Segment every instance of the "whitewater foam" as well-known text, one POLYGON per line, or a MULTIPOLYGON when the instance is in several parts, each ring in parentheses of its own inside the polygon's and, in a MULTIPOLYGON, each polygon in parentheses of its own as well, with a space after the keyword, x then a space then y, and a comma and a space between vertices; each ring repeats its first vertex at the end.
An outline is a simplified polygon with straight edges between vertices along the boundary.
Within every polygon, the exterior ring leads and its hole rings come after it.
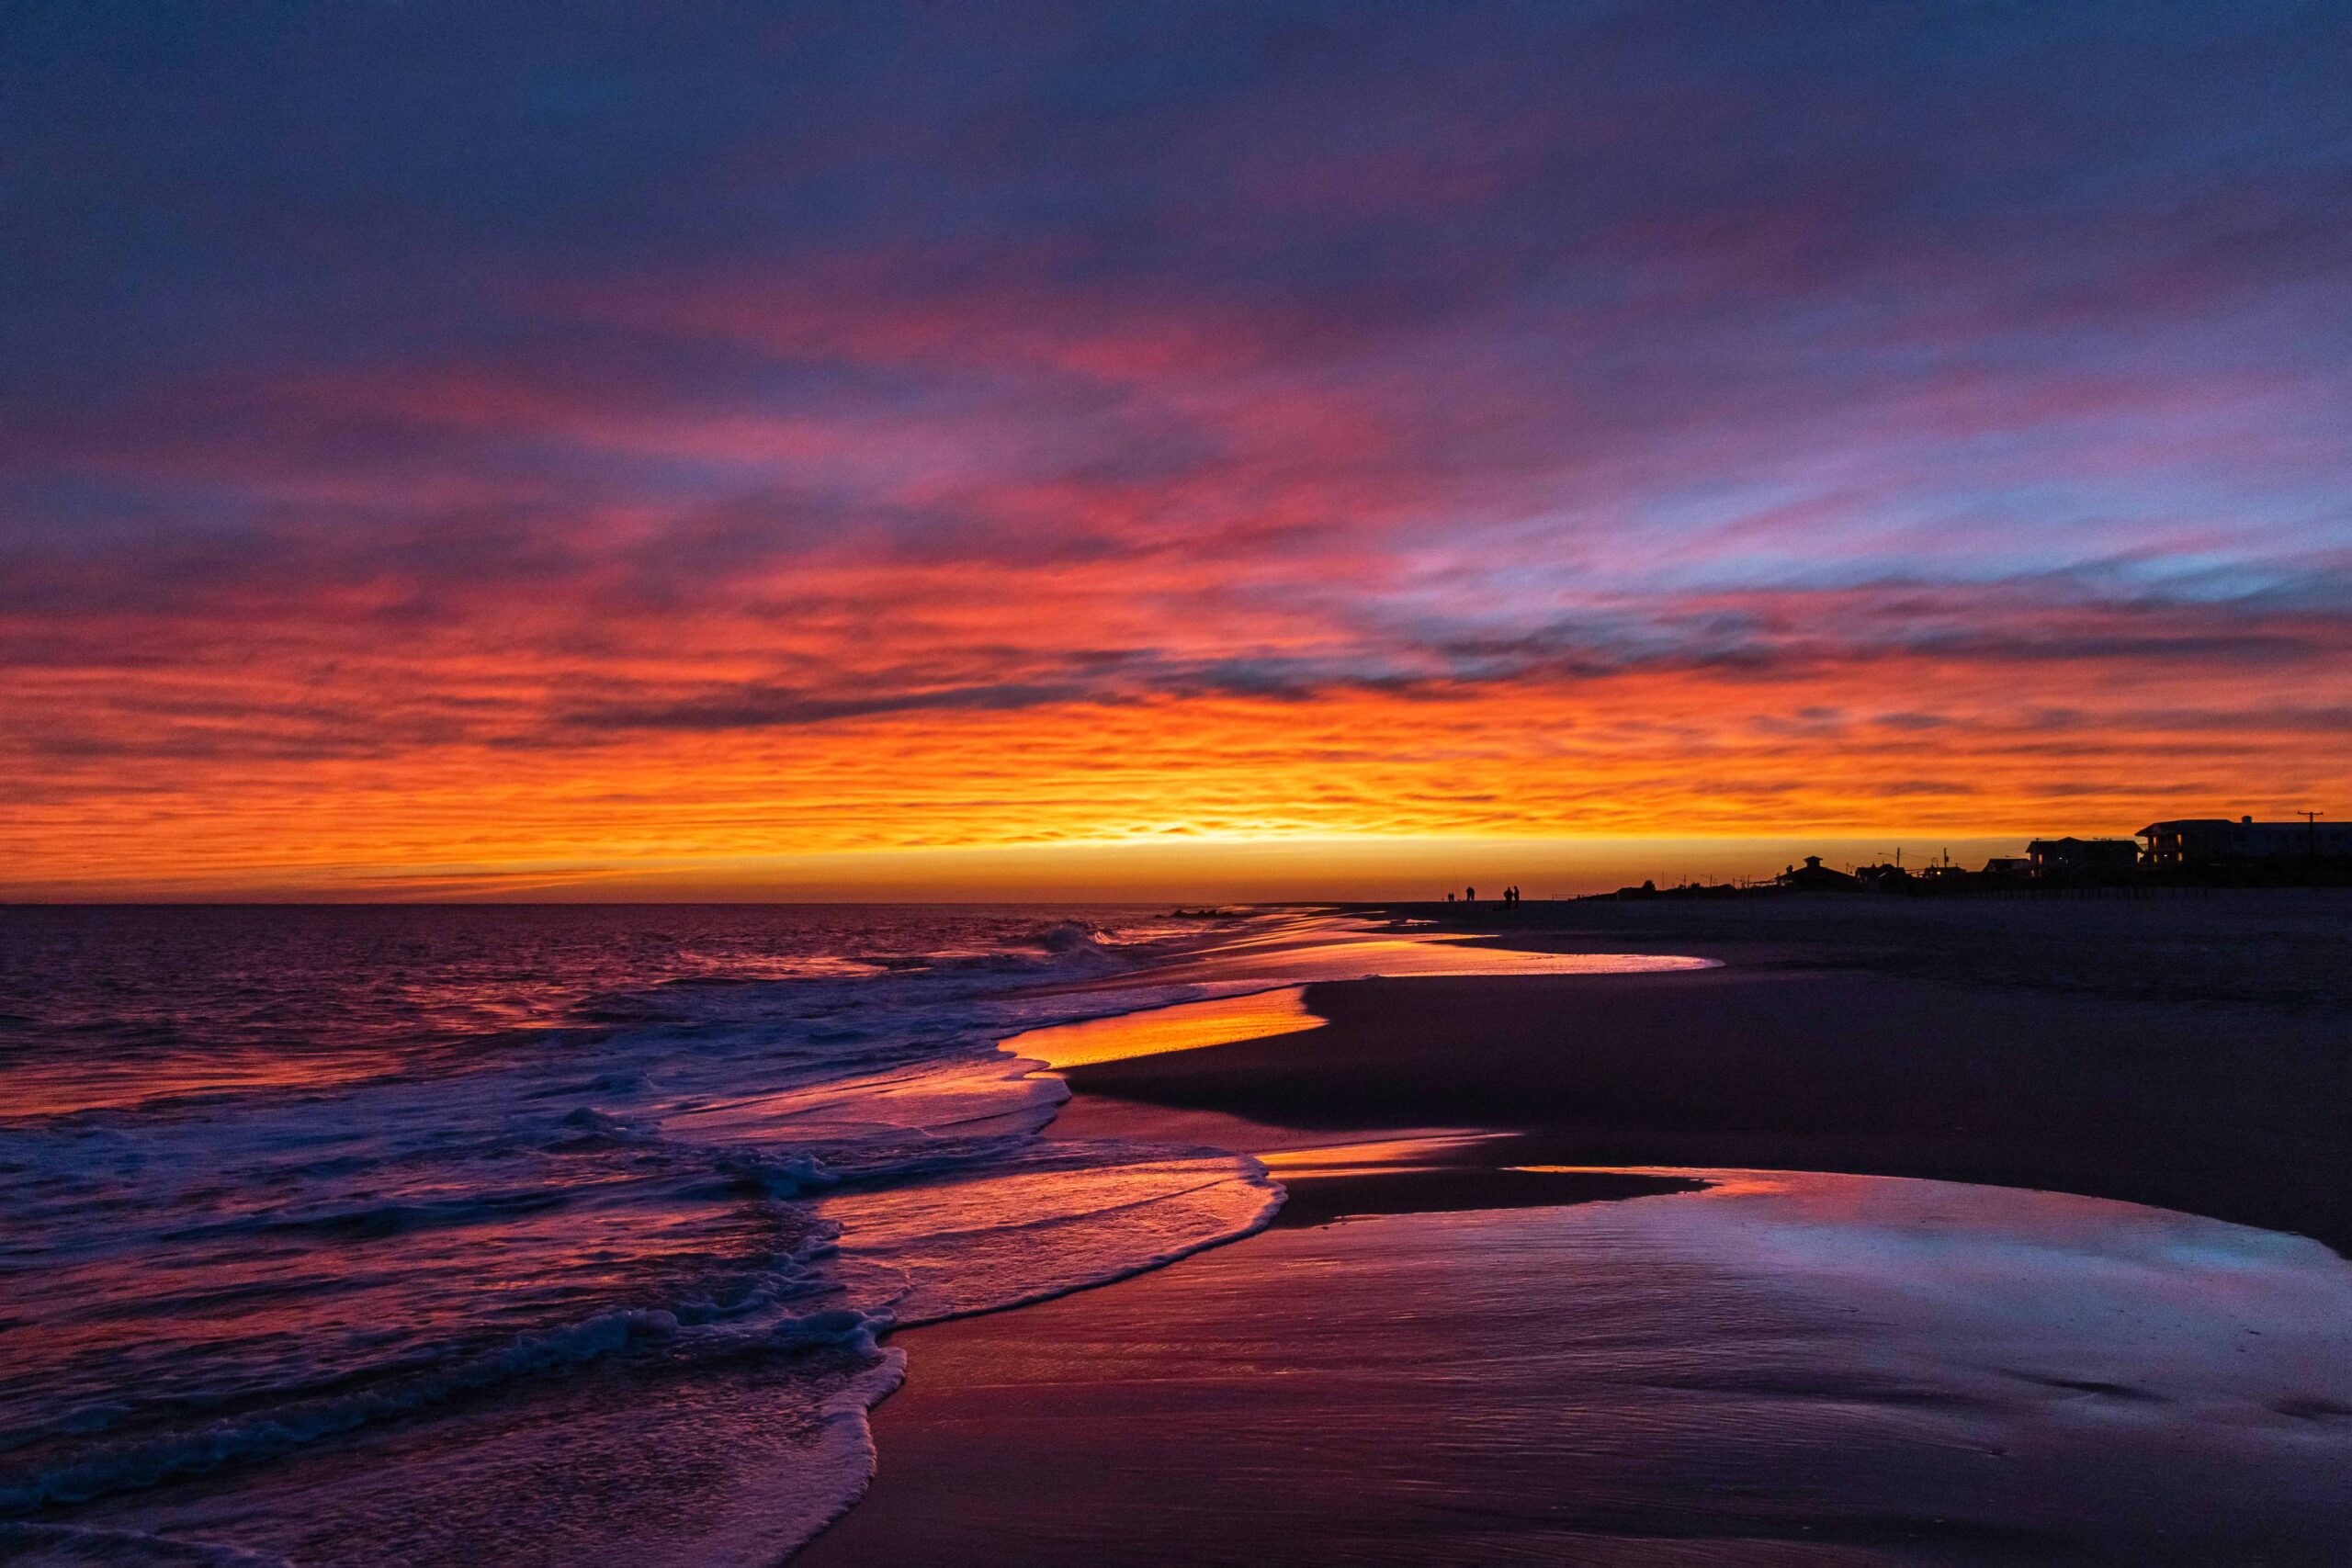
POLYGON ((1262 1226, 1281 1195, 1256 1160, 1222 1150, 1039 1139, 1069 1089, 994 1043, 1032 1028, 1230 993, 1258 972, 1279 983, 1379 969, 1363 933, 1329 921, 1201 922, 1010 912, 662 911, 627 915, 383 913, 304 925, 257 913, 239 1001, 290 941, 310 941, 271 1016, 316 1006, 322 1043, 209 1024, 200 986, 172 1015, 128 1018, 107 1054, 76 1050, 107 1019, 103 986, 68 1020, 48 978, 24 1016, 72 1023, 21 1042, 26 1092, 0 1104, 0 1314, 17 1365, 0 1396, 0 1513, 164 1553, 199 1541, 306 1562, 369 1560, 395 1537, 407 1562, 472 1562, 488 1555, 562 1560, 564 1542, 635 1561, 771 1562, 854 1500, 872 1467, 864 1412, 903 1375, 891 1328, 1034 1302, 1154 1267, 1262 1226), (483 979, 489 929, 512 948, 505 991, 483 979), (398 988, 372 973, 401 953, 398 988))

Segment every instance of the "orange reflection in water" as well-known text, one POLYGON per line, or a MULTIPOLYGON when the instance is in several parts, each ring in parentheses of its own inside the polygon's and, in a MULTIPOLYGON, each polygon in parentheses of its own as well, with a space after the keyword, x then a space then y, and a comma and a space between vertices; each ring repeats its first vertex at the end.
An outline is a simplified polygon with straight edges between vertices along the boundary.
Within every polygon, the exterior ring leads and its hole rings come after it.
MULTIPOLYGON (((1153 978, 1163 984, 1315 983, 1375 978, 1461 977, 1652 973, 1717 967, 1716 961, 1688 956, 1608 953, 1559 953, 1477 946, 1473 937, 1459 934, 1371 935, 1358 920, 1303 921, 1250 941, 1225 944, 1155 969, 1153 978)), ((1130 983, 1123 978, 1072 985, 1067 989, 1080 990, 1130 983)))
POLYGON ((1257 1156, 1272 1174, 1291 1179, 1396 1174, 1449 1168, 1477 1168, 1477 1160, 1464 1157, 1478 1146, 1512 1134, 1464 1129, 1427 1129, 1406 1132, 1378 1139, 1335 1145, 1261 1152, 1257 1156))
POLYGON ((362 1082, 385 1072, 384 1057, 373 1053, 274 1055, 253 1052, 220 1060, 150 1060, 100 1066, 72 1056, 15 1067, 0 1084, 0 1120, 121 1110, 172 1098, 276 1089, 309 1089, 324 1092, 339 1085, 362 1082))
MULTIPOLYGON (((1814 1173, 1742 1168, 1612 1165, 1530 1164, 1507 1167, 1513 1171, 1532 1174, 1620 1175, 1683 1179, 1706 1183, 1703 1195, 1716 1199, 1796 1194, 1804 1198, 1817 1195, 1807 1190, 1807 1183, 1814 1173)), ((1840 1176, 1830 1178, 1831 1190, 1841 1193, 1859 1179, 1840 1176)))
MULTIPOLYGON (((1155 966, 1149 978, 1159 985, 1276 987, 1034 1030, 999 1043, 1012 1053, 1057 1069, 1302 1032, 1321 1027, 1324 1021, 1307 1010, 1303 999, 1305 985, 1385 977, 1645 973, 1716 967, 1713 960, 1668 955, 1532 952, 1470 945, 1470 938, 1453 934, 1384 935, 1361 919, 1314 916, 1282 920, 1204 947, 1186 957, 1155 966)), ((1114 990, 1133 986, 1135 977, 1124 974, 1039 987, 1040 994, 1114 990)))
POLYGON ((1002 1041, 1003 1047, 1019 1056, 1038 1060, 1057 1069, 1305 1032, 1323 1027, 1325 1021, 1305 1009, 1302 986, 1146 1010, 1035 1030, 1002 1041))

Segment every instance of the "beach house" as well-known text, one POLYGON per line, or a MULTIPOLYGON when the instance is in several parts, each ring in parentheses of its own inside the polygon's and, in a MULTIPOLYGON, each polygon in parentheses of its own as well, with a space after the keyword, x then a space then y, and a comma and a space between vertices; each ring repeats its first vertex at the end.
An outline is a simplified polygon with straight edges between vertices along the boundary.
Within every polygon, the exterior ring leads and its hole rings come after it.
POLYGON ((2069 836, 2056 839, 2038 839, 2028 843, 2028 858, 2035 879, 2051 882, 2092 882, 2127 878, 2138 868, 2140 846, 2130 839, 2084 839, 2069 836))
POLYGON ((1810 855, 1805 857, 1802 867, 1792 865, 1773 880, 1778 886, 1794 891, 1853 891, 1862 886, 1856 877, 1824 865, 1820 856, 1810 855))
POLYGON ((2278 822, 2256 822, 2249 815, 2235 819, 2201 818, 2158 821, 2138 829, 2138 837, 2146 841, 2149 864, 2161 867, 2352 857, 2352 823, 2309 819, 2278 822))

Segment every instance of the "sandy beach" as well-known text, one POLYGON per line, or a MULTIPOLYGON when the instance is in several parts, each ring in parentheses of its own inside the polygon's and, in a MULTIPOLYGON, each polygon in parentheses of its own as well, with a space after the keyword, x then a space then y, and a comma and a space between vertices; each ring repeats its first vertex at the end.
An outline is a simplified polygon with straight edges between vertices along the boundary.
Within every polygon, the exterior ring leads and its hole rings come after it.
POLYGON ((1376 980, 1305 987, 1284 1033, 1281 1002, 1259 1008, 1256 1039, 1109 1058, 1098 1028, 1056 1132, 1065 1136, 1148 1135, 1256 1151, 1294 1195, 1272 1230, 1140 1278, 1022 1311, 909 1333, 910 1381, 877 1415, 879 1473, 868 1498, 803 1554, 808 1563, 1171 1562, 2337 1562, 2352 1543, 2352 1227, 2341 1187, 2349 1052, 2325 987, 2345 939, 2340 899, 2182 903, 2016 910, 1695 912, 1590 905, 1530 908, 1504 943, 1719 956, 1724 968, 1673 974, 1376 980), (2161 955, 2202 929, 2230 934, 2235 967, 2188 975, 2161 955))
POLYGON ((2345 1410, 2307 1407, 2314 1383, 2344 1394, 2346 1329, 2297 1342, 2294 1325, 2341 1272, 2307 1243, 2276 1256, 2253 1234, 2199 1224, 2132 1236, 2107 1205, 2046 1198, 1982 1214, 1943 1184, 1819 1178, 1793 1194, 1666 1196, 1562 1207, 1383 1217, 1269 1233, 1104 1291, 907 1336, 913 1374, 877 1421, 881 1472, 870 1496, 805 1555, 813 1563, 1384 1562, 1810 1563, 2086 1562, 2327 1563, 2352 1549, 2345 1410), (2240 1264, 2233 1291, 2165 1296, 2160 1323, 2128 1318, 2166 1256, 2199 1247, 2240 1264), (1804 1247, 1822 1218, 1868 1243, 1855 1255, 1804 1247))

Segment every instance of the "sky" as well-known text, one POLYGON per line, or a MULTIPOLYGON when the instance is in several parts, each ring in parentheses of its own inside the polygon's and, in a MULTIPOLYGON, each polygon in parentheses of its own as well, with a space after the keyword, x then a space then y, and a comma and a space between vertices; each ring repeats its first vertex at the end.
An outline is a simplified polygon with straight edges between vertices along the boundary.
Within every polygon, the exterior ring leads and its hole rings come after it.
POLYGON ((1800 852, 1996 850, 2040 831, 2127 834, 2156 816, 2352 812, 2352 12, 2341 4, 1853 3, 641 6, 0 4, 0 897, 1383 895, 1510 875, 1536 894, 1662 874, 1770 872, 1800 852))

